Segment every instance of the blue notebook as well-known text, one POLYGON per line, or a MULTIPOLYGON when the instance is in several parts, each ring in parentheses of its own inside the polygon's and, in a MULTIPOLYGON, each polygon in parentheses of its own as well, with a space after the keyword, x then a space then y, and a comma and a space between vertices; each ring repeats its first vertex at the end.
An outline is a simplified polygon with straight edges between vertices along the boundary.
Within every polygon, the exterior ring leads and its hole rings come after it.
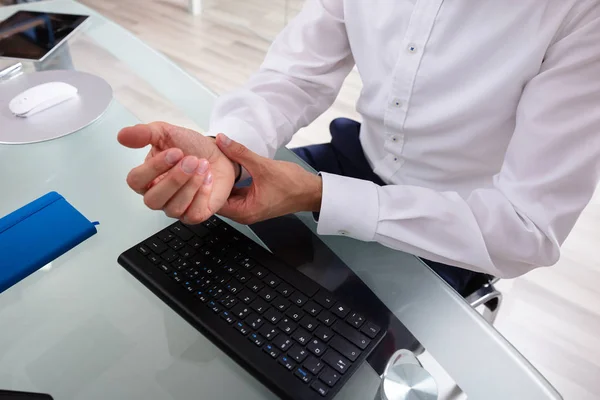
POLYGON ((55 192, 51 192, 0 219, 0 293, 12 286, 96 233, 95 223, 90 222, 59 194, 55 192))

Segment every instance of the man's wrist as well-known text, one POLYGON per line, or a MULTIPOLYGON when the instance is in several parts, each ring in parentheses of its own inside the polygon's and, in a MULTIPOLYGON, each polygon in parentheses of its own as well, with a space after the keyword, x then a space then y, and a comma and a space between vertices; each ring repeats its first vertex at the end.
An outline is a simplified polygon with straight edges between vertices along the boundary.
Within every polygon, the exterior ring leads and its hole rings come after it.
POLYGON ((323 188, 323 184, 321 176, 311 175, 311 179, 308 188, 307 197, 308 203, 305 211, 316 212, 320 212, 321 208, 323 188))
MULTIPOLYGON (((236 162, 230 160, 231 164, 232 163, 234 170, 234 174, 235 180, 234 178, 234 183, 238 183, 239 179, 240 180, 242 173, 242 168, 240 164, 236 162)), ((215 142, 216 145, 216 137, 214 136, 206 136, 211 139, 215 142)))

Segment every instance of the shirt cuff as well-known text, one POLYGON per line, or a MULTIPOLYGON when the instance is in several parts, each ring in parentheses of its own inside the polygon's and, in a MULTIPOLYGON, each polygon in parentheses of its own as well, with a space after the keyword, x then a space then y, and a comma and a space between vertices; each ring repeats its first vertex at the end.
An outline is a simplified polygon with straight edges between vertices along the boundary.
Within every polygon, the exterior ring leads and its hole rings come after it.
POLYGON ((332 174, 321 173, 323 187, 321 207, 317 230, 319 235, 338 235, 347 236, 364 241, 373 241, 375 236, 379 217, 379 198, 377 185, 369 181, 350 178, 332 174))
MULTIPOLYGON (((247 148, 261 156, 269 158, 268 149, 264 140, 250 125, 242 120, 235 118, 227 118, 212 123, 208 132, 205 133, 206 136, 212 136, 216 137, 219 133, 223 133, 233 140, 244 145, 247 148)), ((242 182, 250 178, 250 174, 242 165, 240 178, 237 182, 242 182)))

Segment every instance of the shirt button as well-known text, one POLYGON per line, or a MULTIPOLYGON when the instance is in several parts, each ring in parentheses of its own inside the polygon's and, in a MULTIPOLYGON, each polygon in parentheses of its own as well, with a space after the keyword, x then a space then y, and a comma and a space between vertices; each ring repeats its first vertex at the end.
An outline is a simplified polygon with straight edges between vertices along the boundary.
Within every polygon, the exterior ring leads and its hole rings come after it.
POLYGON ((349 234, 349 232, 345 230, 339 230, 338 232, 340 235, 344 235, 345 236, 349 234))
POLYGON ((391 141, 394 142, 398 142, 398 137, 394 135, 394 136, 391 137, 391 141))
POLYGON ((403 106, 401 105, 403 104, 398 98, 394 98, 392 101, 392 105, 399 108, 403 106))
POLYGON ((393 160, 394 162, 398 162, 399 160, 399 158, 398 157, 394 157, 393 160))
POLYGON ((418 50, 416 45, 412 43, 408 45, 408 51, 411 53, 416 53, 418 50))

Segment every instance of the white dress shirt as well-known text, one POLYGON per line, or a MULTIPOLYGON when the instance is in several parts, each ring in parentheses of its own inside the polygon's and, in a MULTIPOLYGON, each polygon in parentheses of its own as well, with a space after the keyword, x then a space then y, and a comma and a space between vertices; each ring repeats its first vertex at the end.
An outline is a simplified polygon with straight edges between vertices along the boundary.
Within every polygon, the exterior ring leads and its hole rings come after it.
POLYGON ((345 235, 365 241, 375 241, 428 259, 502 277, 516 277, 536 267, 553 265, 559 258, 560 247, 595 190, 600 174, 600 2, 596 0, 451 0, 308 0, 301 12, 276 39, 260 69, 243 88, 219 99, 211 120, 210 132, 223 132, 263 156, 273 157, 276 150, 290 141, 293 134, 310 123, 332 104, 346 76, 356 63, 364 85, 356 107, 362 117, 361 142, 370 166, 389 185, 381 187, 370 182, 323 173, 323 197, 317 232, 326 235, 345 235))

